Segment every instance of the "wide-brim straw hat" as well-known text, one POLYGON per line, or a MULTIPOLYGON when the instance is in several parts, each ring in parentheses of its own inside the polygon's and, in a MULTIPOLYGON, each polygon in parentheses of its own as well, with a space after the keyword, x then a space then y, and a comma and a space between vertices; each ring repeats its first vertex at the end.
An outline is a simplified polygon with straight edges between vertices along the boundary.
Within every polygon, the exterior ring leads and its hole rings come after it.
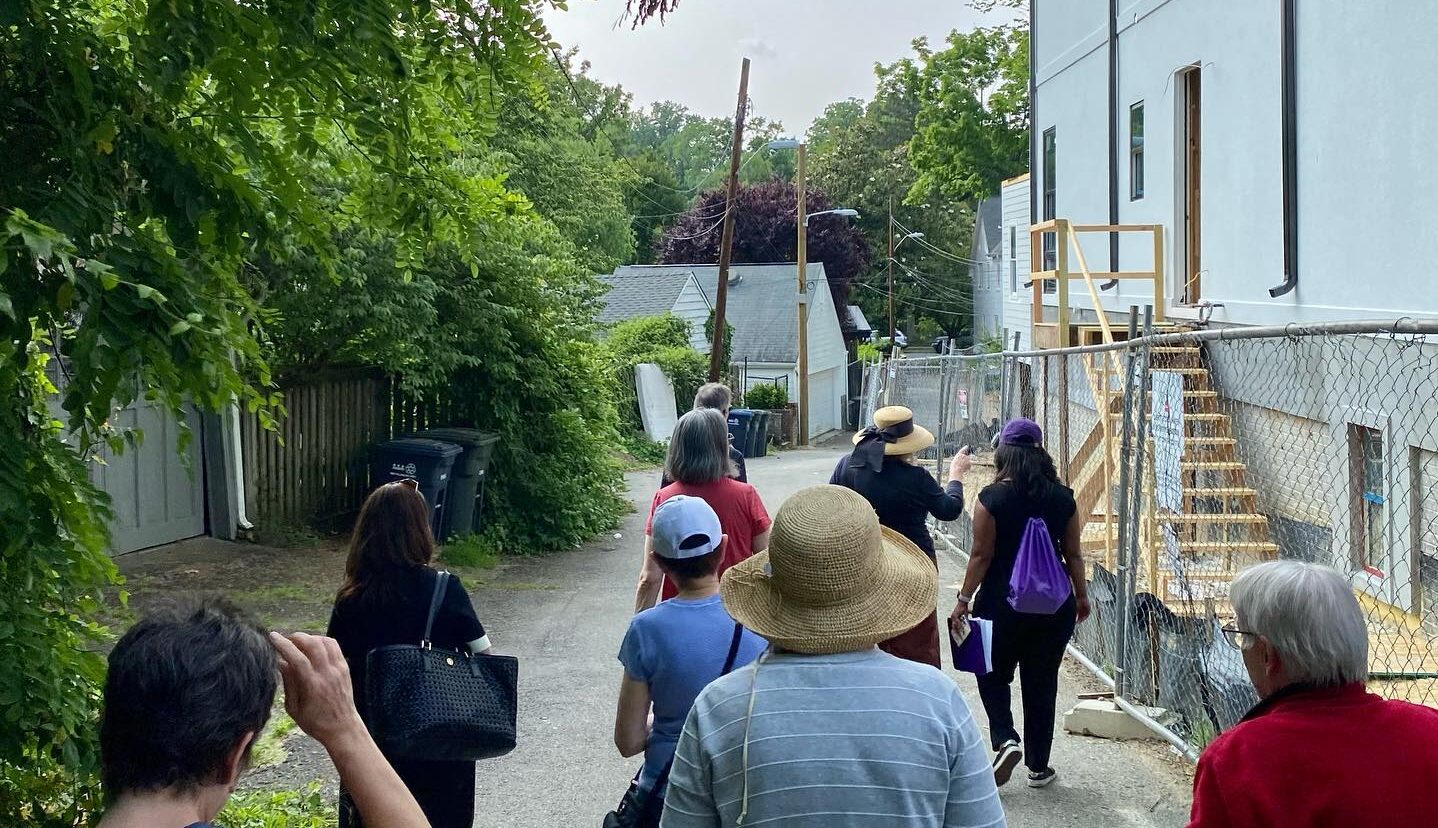
MULTIPOLYGON (((884 445, 884 454, 889 455, 904 455, 918 452, 934 444, 935 440, 934 435, 927 429, 913 422, 913 412, 906 406, 887 406, 875 410, 873 428, 890 435, 893 439, 886 439, 884 445)), ((855 435, 852 441, 858 445, 866 436, 867 429, 855 435)))
POLYGON ((918 547, 899 534, 881 526, 870 503, 851 489, 823 484, 801 490, 785 501, 775 516, 769 548, 730 568, 722 575, 721 592, 724 605, 734 619, 779 648, 807 654, 841 653, 866 649, 910 630, 936 610, 937 576, 933 562, 918 547))

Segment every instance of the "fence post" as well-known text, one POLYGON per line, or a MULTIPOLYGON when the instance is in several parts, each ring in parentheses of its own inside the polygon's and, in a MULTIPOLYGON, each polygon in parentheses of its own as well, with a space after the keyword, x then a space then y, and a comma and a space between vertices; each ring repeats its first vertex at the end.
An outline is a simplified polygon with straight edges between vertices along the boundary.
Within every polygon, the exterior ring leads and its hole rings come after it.
POLYGON ((1069 421, 1070 417, 1068 369, 1069 357, 1065 354, 1059 357, 1059 385, 1057 398, 1059 403, 1059 419, 1060 475, 1063 480, 1070 482, 1069 453, 1069 421))
MULTIPOLYGON (((1123 384, 1123 414, 1119 453, 1118 560, 1117 575, 1118 587, 1119 628, 1115 664, 1115 694, 1122 698, 1128 690, 1127 669, 1127 656, 1129 632, 1131 620, 1131 591, 1129 585, 1129 572, 1132 567, 1132 561, 1128 554, 1129 537, 1134 530, 1129 522, 1132 478, 1130 474, 1133 458, 1135 367, 1136 355, 1131 346, 1125 353, 1123 384)), ((1129 340, 1135 339, 1137 328, 1137 306, 1130 306, 1129 340)))
MULTIPOLYGON (((1140 376, 1136 385, 1137 409, 1136 433, 1133 447, 1135 451, 1133 472, 1130 480, 1133 485, 1141 487, 1139 495, 1130 497, 1130 514, 1124 519, 1129 525, 1128 546, 1126 551, 1128 568, 1121 594, 1127 596, 1123 612, 1125 639, 1128 635, 1133 613, 1132 601, 1137 591, 1138 558, 1140 545, 1140 518, 1144 505, 1144 493, 1148 493, 1145 463, 1149 424, 1147 415, 1150 402, 1149 386, 1150 378, 1150 348, 1147 338, 1152 333, 1152 306, 1145 306, 1143 327, 1144 339, 1138 359, 1138 371, 1140 376)), ((1157 588, 1150 577, 1149 589, 1156 594, 1157 588)), ((1127 643, 1123 644, 1126 660, 1129 654, 1127 643)), ((1127 675, 1129 665, 1125 661, 1123 667, 1127 675)), ((1126 690, 1131 688, 1126 679, 1126 690)))
POLYGON ((942 480, 943 460, 947 439, 948 391, 949 387, 948 364, 949 360, 939 356, 939 396, 937 408, 937 420, 938 434, 936 446, 934 475, 936 480, 942 480))

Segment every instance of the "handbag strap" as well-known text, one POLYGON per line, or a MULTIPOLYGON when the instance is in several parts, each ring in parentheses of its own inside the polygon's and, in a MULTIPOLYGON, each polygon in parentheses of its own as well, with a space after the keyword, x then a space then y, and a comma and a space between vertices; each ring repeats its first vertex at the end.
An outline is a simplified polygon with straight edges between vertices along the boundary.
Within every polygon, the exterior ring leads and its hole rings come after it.
MULTIPOLYGON (((737 657, 742 640, 744 629, 741 623, 736 622, 726 660, 719 677, 723 677, 731 672, 737 657)), ((666 786, 672 770, 674 760, 672 757, 656 780, 653 790, 658 791, 666 786)))
POLYGON ((744 629, 740 623, 735 622, 734 629, 730 646, 720 677, 726 675, 732 671, 737 657, 741 642, 744 629))
POLYGON ((450 574, 446 571, 439 571, 437 576, 426 621, 422 642, 422 646, 428 647, 432 646, 431 639, 433 626, 443 599, 450 574))

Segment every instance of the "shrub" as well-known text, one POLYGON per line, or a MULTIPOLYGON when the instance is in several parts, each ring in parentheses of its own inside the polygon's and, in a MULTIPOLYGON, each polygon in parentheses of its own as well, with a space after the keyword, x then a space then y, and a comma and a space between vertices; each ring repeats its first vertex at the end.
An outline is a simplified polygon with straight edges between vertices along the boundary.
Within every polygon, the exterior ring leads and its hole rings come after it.
POLYGON ((771 410, 785 408, 789 401, 787 392, 777 384, 765 383, 749 389, 745 394, 744 400, 746 407, 753 409, 762 409, 771 410))
POLYGON ((216 817, 215 824, 221 828, 333 828, 337 823, 336 809, 329 801, 320 784, 316 781, 299 791, 255 791, 238 793, 232 796, 224 810, 216 817))
POLYGON ((674 387, 676 407, 680 412, 688 410, 699 387, 707 380, 708 359, 691 347, 689 322, 670 314, 628 320, 613 326, 605 343, 616 386, 616 404, 623 429, 642 432, 642 422, 635 393, 633 370, 637 364, 647 363, 657 364, 670 379, 674 387))
POLYGON ((882 353, 878 345, 871 342, 860 342, 857 346, 857 359, 864 362, 879 362, 882 358, 882 353))

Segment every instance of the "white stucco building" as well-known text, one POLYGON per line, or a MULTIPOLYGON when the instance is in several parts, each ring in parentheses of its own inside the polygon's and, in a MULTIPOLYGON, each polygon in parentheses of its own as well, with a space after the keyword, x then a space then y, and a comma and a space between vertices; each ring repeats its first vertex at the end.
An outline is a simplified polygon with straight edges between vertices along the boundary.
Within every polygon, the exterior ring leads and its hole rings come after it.
MULTIPOLYGON (((1173 318, 1198 318, 1200 303, 1208 302, 1214 323, 1261 324, 1438 315, 1438 292, 1419 289, 1428 279, 1421 265, 1438 240, 1438 225, 1424 219, 1438 210, 1438 167, 1429 160, 1432 137, 1438 129, 1438 101, 1431 93, 1438 62, 1429 34, 1438 24, 1438 5, 1387 0, 1362 3, 1219 0, 1033 0, 1033 221, 1056 217, 1083 223, 1164 224, 1166 231, 1166 312, 1173 318), (1110 199, 1110 52, 1114 87, 1114 199, 1110 199), (1285 8, 1292 10, 1292 62, 1285 63, 1285 8)), ((1105 305, 1120 311, 1152 299, 1150 286, 1126 281, 1103 295, 1105 305)), ((1148 270, 1153 257, 1148 244, 1121 236, 1117 270, 1148 270)), ((1085 236, 1084 249, 1093 270, 1109 270, 1108 236, 1085 236)), ((1092 304, 1080 289, 1074 305, 1092 304)))

